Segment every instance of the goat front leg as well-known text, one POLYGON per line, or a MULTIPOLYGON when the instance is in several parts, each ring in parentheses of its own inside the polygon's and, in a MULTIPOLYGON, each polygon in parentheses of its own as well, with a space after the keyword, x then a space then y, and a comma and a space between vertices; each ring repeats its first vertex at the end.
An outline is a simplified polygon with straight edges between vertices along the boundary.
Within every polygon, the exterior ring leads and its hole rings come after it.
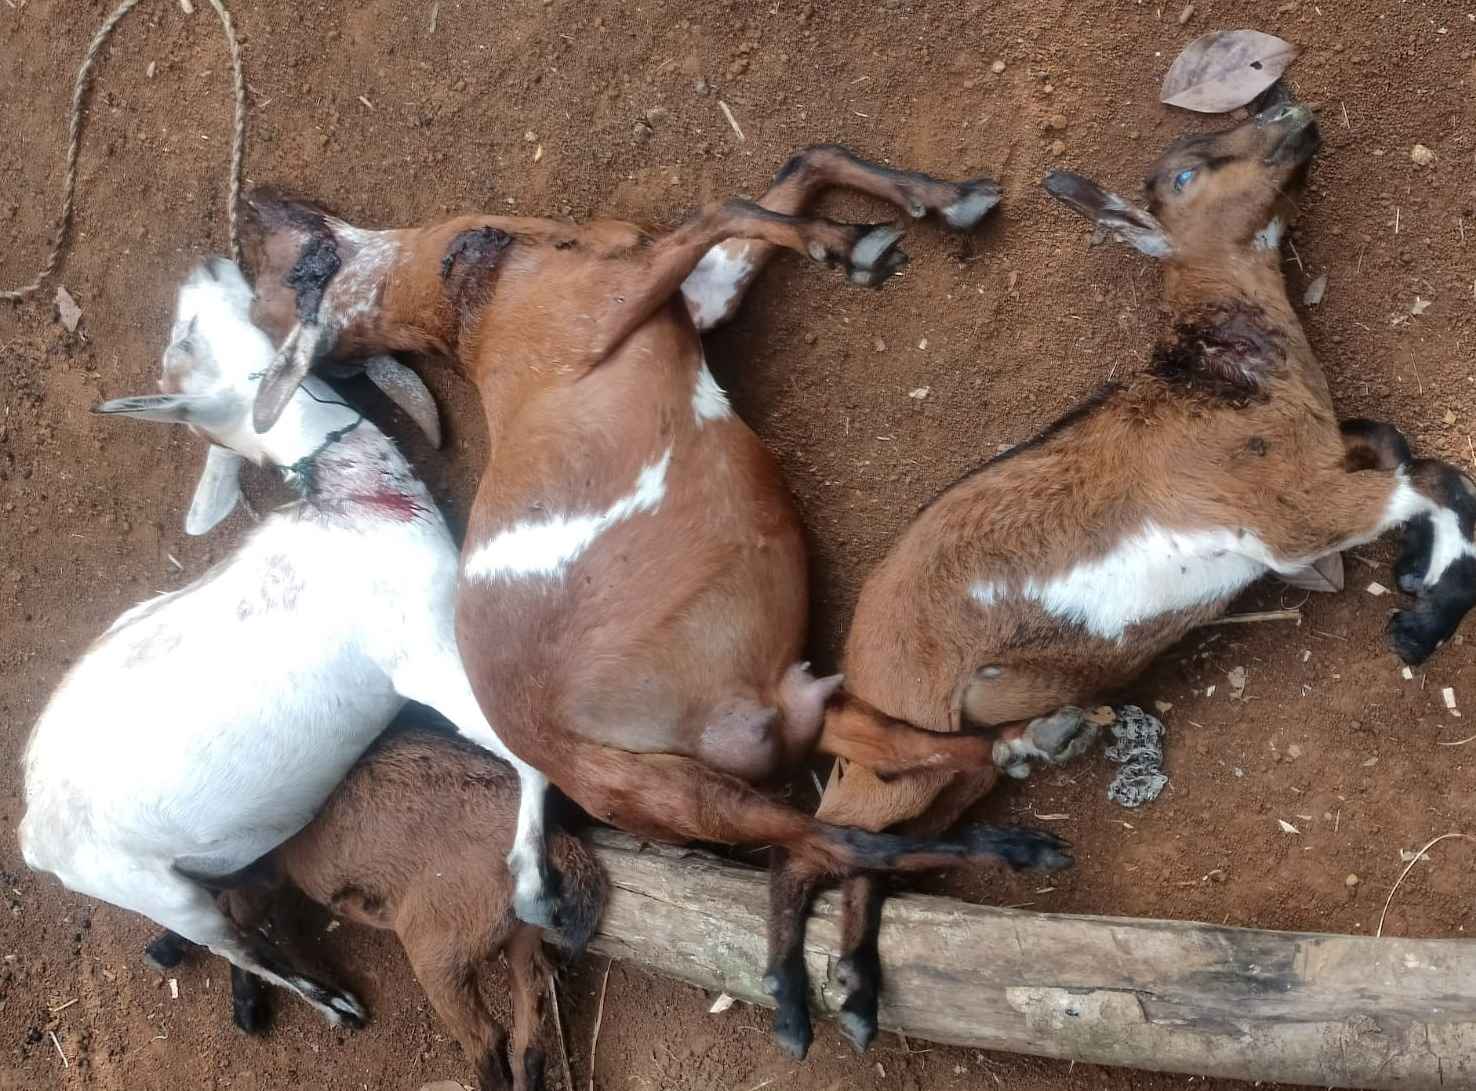
POLYGON ((508 762, 518 774, 520 790, 517 832, 506 862, 514 880, 514 910, 520 920, 543 928, 560 929, 563 910, 559 878, 549 863, 545 832, 545 820, 548 780, 539 770, 520 759, 504 744, 482 711, 454 649, 431 663, 406 664, 393 678, 397 693, 435 709, 455 726, 458 733, 508 762))
POLYGON ((710 248, 730 238, 758 240, 803 254, 817 261, 843 268, 852 282, 875 287, 899 269, 908 258, 897 246, 904 232, 893 224, 850 224, 773 212, 747 200, 732 199, 708 208, 640 252, 643 267, 632 271, 626 289, 614 309, 601 321, 592 359, 600 362, 672 299, 710 248))
MULTIPOLYGON (((790 157, 757 204, 770 211, 792 215, 806 213, 823 190, 835 187, 852 189, 895 205, 916 220, 935 214, 949 230, 961 232, 973 230, 999 202, 1001 192, 997 183, 984 177, 962 182, 946 182, 918 172, 896 170, 859 157, 845 147, 834 144, 810 146, 790 157)), ((734 239, 710 248, 682 283, 681 290, 690 315, 701 332, 728 321, 740 306, 751 284, 780 247, 762 240, 734 239)))
POLYGON ((1364 544, 1397 527, 1404 531, 1394 572, 1400 590, 1414 597, 1413 607, 1395 612, 1389 626, 1391 645, 1402 660, 1412 665, 1422 662, 1450 637, 1476 601, 1476 484, 1457 468, 1433 459, 1405 459, 1392 469, 1356 467, 1381 467, 1399 458, 1401 451, 1386 433, 1383 444, 1366 444, 1366 422, 1349 422, 1355 427, 1344 430, 1349 472, 1322 476, 1308 486, 1307 495, 1315 498, 1317 510, 1303 512, 1298 523, 1297 541, 1272 561, 1278 571, 1297 567, 1297 561, 1279 562, 1279 556, 1303 557, 1302 565, 1319 555, 1364 544))

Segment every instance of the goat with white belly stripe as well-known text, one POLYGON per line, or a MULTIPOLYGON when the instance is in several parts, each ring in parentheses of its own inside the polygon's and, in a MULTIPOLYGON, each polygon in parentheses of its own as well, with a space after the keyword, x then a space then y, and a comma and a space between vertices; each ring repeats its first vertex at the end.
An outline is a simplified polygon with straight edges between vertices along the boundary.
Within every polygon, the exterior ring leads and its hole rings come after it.
MULTIPOLYGON (((435 504, 393 442, 316 379, 291 397, 275 427, 259 435, 249 423, 254 397, 274 348, 249 318, 253 292, 235 264, 215 258, 197 267, 180 290, 172 338, 163 360, 162 394, 119 399, 97 407, 99 412, 188 425, 213 443, 186 524, 200 534, 228 515, 239 499, 238 471, 244 458, 288 471, 303 499, 266 517, 235 553, 188 586, 127 610, 79 659, 44 709, 25 752, 21 849, 29 867, 53 873, 72 889, 142 914, 245 970, 297 991, 334 1023, 359 1024, 365 1014, 355 998, 292 968, 269 940, 239 929, 218 910, 210 882, 245 867, 302 829, 364 750, 410 699, 439 710, 465 736, 515 765, 521 785, 518 837, 510 858, 521 905, 554 916, 543 852, 544 777, 504 748, 473 695, 456 646, 453 622, 457 549, 435 504)), ((417 379, 395 376, 422 418, 435 413, 417 379)))
MULTIPOLYGON (((845 651, 846 692, 829 711, 825 728, 897 720, 938 731, 994 733, 998 768, 949 767, 884 781, 882 764, 843 763, 825 793, 817 816, 831 822, 932 837, 945 831, 1004 771, 1023 776, 1032 762, 1059 762, 1083 750, 1095 729, 1080 709, 1123 685, 1194 626, 1219 615, 1239 592, 1266 573, 1301 581, 1317 566, 1340 578, 1336 552, 1406 525, 1397 581, 1415 600, 1390 623, 1393 647, 1406 662, 1419 662, 1448 637, 1476 598, 1475 496, 1469 480, 1452 466, 1412 458, 1403 437, 1389 424, 1337 420, 1325 380, 1286 294, 1279 251, 1295 193, 1320 141, 1312 112, 1301 105, 1268 110, 1233 130, 1177 142, 1152 167, 1144 209, 1075 175, 1051 175, 1047 190, 1102 228, 1161 261, 1171 323, 1144 373, 1105 388, 1040 434, 979 468, 926 506, 862 587, 845 651)), ((840 980, 850 990, 841 1019, 846 1033, 862 1048, 876 1032, 879 966, 875 936, 881 896, 878 880, 864 876, 848 883, 840 980)), ((816 886, 801 861, 788 870, 787 889, 794 902, 806 905, 816 886)))
MULTIPOLYGON (((704 364, 699 331, 728 316, 768 257, 781 247, 842 268, 854 284, 877 285, 901 264, 898 227, 844 224, 797 215, 828 184, 860 189, 919 217, 935 215, 953 230, 970 230, 997 201, 998 188, 986 181, 952 183, 868 163, 834 146, 795 155, 759 204, 728 200, 664 234, 613 221, 574 225, 530 218, 466 217, 423 229, 364 232, 302 204, 257 199, 250 245, 257 255, 261 316, 285 341, 258 400, 258 425, 269 425, 281 400, 320 358, 422 348, 450 356, 479 389, 491 439, 489 463, 469 519, 457 613, 459 644, 476 691, 509 744, 593 815, 637 834, 666 840, 778 845, 824 874, 930 868, 972 860, 1003 860, 1015 866, 1065 867, 1062 841, 1043 831, 975 826, 948 842, 934 842, 834 829, 752 787, 810 752, 837 679, 815 679, 799 660, 808 613, 806 557, 799 520, 772 457, 728 406, 704 364), (321 238, 331 237, 342 265, 321 290, 314 281, 321 238)), ((979 740, 865 723, 826 733, 820 745, 834 754, 957 751, 980 760, 979 740)), ((781 1044, 801 1055, 810 1042, 780 1022, 781 1044)), ((776 937, 792 929, 776 912, 769 926, 776 937)), ((772 979, 783 1003, 788 980, 772 979)))

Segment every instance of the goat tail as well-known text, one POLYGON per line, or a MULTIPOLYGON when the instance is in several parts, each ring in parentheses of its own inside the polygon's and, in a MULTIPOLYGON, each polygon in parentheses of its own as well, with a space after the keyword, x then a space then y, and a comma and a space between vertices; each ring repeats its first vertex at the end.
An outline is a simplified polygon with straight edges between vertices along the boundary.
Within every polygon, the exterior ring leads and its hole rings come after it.
POLYGON ((577 835, 557 830, 549 838, 549 854, 559 874, 560 884, 560 903, 558 919, 558 945, 564 957, 571 960, 580 956, 597 929, 608 897, 608 876, 589 844, 577 835))

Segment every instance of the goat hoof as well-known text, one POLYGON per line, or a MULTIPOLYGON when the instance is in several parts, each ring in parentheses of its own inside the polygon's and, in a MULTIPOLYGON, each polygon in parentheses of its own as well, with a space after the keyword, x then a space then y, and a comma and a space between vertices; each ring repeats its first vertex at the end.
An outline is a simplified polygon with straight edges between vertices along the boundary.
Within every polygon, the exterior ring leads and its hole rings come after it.
POLYGON ((851 282, 865 286, 877 286, 902 267, 908 260, 907 254, 896 247, 903 234, 902 230, 894 225, 884 224, 873 228, 862 235, 852 248, 848 260, 848 274, 851 282))
POLYGON ((998 857, 1009 865, 1012 870, 1034 869, 1046 871, 1056 871, 1071 867, 1074 861, 1069 852, 1070 843, 1048 831, 1019 827, 1001 827, 982 825, 965 826, 960 832, 960 838, 974 854, 998 857))
POLYGON ((805 1058, 812 1043, 813 1033, 808 1012, 801 1007, 797 1009, 791 1008, 782 1008, 776 1013, 773 1034, 776 1044, 785 1052, 797 1061, 805 1058))
POLYGON ((1098 740, 1099 727, 1089 719, 1084 711, 1076 707, 1068 706, 1049 716, 1033 721, 1027 730, 1030 740, 1046 760, 1052 764, 1063 764, 1085 753, 1098 740))
POLYGON ((185 956, 188 946, 188 941, 170 931, 164 931, 147 944, 143 951, 144 962, 157 972, 164 972, 178 966, 185 956))
POLYGON ((270 1013, 262 995, 258 993, 249 997, 233 999, 232 1012, 232 1023, 242 1032, 251 1036, 259 1036, 265 1033, 268 1028, 270 1013))
POLYGON ((1417 611, 1398 611, 1391 618, 1388 626, 1389 640, 1394 651, 1404 663, 1413 666, 1421 664, 1437 649, 1441 641, 1431 631, 1427 620, 1417 611))
POLYGON ((1002 195, 1001 187, 991 179, 981 178, 959 184, 960 194, 959 198, 941 210, 941 215, 946 225, 954 231, 965 232, 974 229, 992 209, 998 205, 1002 195))
POLYGON ((866 1052, 878 1033, 877 1023, 874 1014, 870 1015, 860 1011, 851 1010, 846 1006, 837 1017, 838 1027, 843 1035, 851 1044, 858 1054, 866 1052))
POLYGON ((334 1025, 350 1030, 360 1030, 367 1024, 368 1018, 367 1011, 357 999, 347 992, 326 993, 323 1002, 331 1013, 327 1016, 334 1025))

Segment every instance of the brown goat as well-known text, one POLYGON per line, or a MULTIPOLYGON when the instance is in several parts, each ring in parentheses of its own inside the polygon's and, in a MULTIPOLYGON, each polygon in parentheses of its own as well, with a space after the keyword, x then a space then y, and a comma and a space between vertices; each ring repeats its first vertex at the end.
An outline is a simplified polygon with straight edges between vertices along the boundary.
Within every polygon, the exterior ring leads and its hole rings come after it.
MULTIPOLYGON (((836 679, 814 680, 799 660, 808 612, 805 550, 799 520, 773 459, 731 410, 708 370, 689 310, 708 326, 730 313, 759 266, 778 247, 843 267, 854 282, 876 285, 900 265, 899 230, 794 216, 828 185, 847 185, 962 231, 972 228, 998 200, 993 182, 948 183, 863 162, 843 149, 822 146, 794 156, 760 204, 728 200, 663 236, 613 220, 582 226, 528 218, 465 217, 422 230, 364 231, 302 204, 258 198, 253 202, 259 321, 286 337, 257 399, 257 427, 266 427, 304 374, 321 359, 423 349, 452 357, 480 391, 491 442, 490 460, 468 521, 457 609, 459 645, 474 689, 502 739, 595 817, 644 837, 776 845, 817 874, 933 868, 966 860, 1003 859, 1016 866, 1065 867, 1062 841, 1043 831, 978 826, 939 844, 833 828, 752 788, 811 751, 836 679)), ((990 741, 922 732, 903 724, 857 721, 826 730, 822 748, 904 769, 917 764, 988 761, 990 741)), ((782 1045, 799 1055, 809 1045, 780 1028, 782 1045)), ((775 919, 775 941, 803 924, 775 919)), ((788 976, 771 981, 782 1003, 788 976)))
MULTIPOLYGON (((1107 230, 1164 262, 1164 297, 1174 317, 1146 372, 1104 388, 1037 436, 984 465, 927 505, 863 585, 844 652, 847 694, 832 704, 824 730, 846 733, 894 718, 937 731, 997 731, 996 765, 1023 776, 1032 761, 1061 761, 1086 748, 1095 730, 1080 709, 1125 684, 1191 628, 1222 613, 1237 593, 1267 572, 1296 579, 1309 567, 1404 523, 1408 528, 1395 574, 1415 605, 1391 620, 1393 648, 1408 662, 1419 662, 1450 634, 1476 598, 1476 493, 1461 472, 1438 462, 1414 459, 1396 428, 1364 421, 1338 422, 1324 377, 1286 295, 1279 246, 1295 192, 1319 143, 1315 119, 1306 107, 1281 105, 1228 132, 1180 140, 1158 160, 1147 182, 1149 212, 1072 175, 1052 175, 1047 190, 1107 230)), ((816 815, 828 822, 929 837, 941 834, 996 781, 997 768, 942 769, 886 781, 865 761, 839 765, 816 815)), ((879 979, 876 932, 882 895, 879 878, 863 876, 848 881, 840 979, 849 992, 840 1020, 855 1045, 864 1048, 875 1033, 879 979)), ((776 881, 799 908, 808 905, 818 877, 798 860, 776 881)), ((789 962, 803 974, 796 933, 789 962)), ((807 1022, 802 1006, 780 1016, 807 1022)))
MULTIPOLYGON (((396 932, 428 999, 476 1068, 481 1088, 536 1091, 543 1086, 542 1004, 549 971, 539 928, 520 922, 513 913, 513 880, 504 861, 514 842, 519 804, 519 779, 508 766, 480 747, 438 732, 392 729, 359 760, 310 825, 235 880, 224 895, 228 914, 245 930, 255 930, 266 918, 277 884, 286 879, 311 898, 351 921, 396 932), (477 970, 501 952, 506 956, 513 994, 512 1065, 508 1059, 508 1035, 487 1009, 478 989, 477 970)), ((592 851, 577 836, 559 831, 548 837, 549 854, 562 876, 561 898, 565 913, 561 942, 570 953, 580 952, 597 925, 606 897, 606 877, 592 851)), ((264 1027, 260 980, 232 965, 233 1018, 240 1028, 253 1033, 264 1027)), ((178 963, 189 944, 171 932, 151 942, 145 955, 161 969, 178 963)))

